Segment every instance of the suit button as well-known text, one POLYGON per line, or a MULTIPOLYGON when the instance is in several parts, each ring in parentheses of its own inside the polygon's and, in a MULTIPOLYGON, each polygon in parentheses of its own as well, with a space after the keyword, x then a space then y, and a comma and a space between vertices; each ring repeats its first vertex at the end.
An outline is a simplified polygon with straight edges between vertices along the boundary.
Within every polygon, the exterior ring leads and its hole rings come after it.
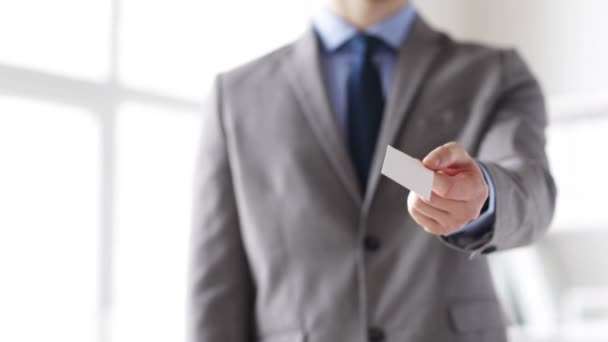
POLYGON ((481 253, 484 254, 489 254, 497 250, 496 246, 489 246, 484 249, 483 249, 481 253))
POLYGON ((369 329, 368 334, 368 338, 369 342, 384 342, 386 338, 385 334, 380 328, 376 327, 373 327, 369 329))
POLYGON ((363 242, 364 248, 368 251, 372 252, 376 251, 380 248, 381 244, 379 238, 376 237, 371 235, 367 235, 366 237, 365 235, 363 242))

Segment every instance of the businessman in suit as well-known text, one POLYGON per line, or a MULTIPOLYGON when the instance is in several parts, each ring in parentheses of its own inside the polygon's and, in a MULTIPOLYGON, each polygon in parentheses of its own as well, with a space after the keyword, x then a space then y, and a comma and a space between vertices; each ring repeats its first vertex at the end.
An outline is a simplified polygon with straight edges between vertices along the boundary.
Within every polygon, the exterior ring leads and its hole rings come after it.
POLYGON ((407 0, 333 0, 313 21, 311 29, 298 40, 248 64, 218 76, 205 112, 200 153, 196 175, 192 249, 189 333, 192 342, 371 342, 506 341, 504 321, 490 276, 486 254, 532 243, 544 233, 552 217, 556 192, 544 152, 546 117, 540 86, 516 52, 459 42, 429 27, 407 0), (415 157, 435 173, 432 198, 426 201, 379 174, 384 153, 389 144, 415 157))

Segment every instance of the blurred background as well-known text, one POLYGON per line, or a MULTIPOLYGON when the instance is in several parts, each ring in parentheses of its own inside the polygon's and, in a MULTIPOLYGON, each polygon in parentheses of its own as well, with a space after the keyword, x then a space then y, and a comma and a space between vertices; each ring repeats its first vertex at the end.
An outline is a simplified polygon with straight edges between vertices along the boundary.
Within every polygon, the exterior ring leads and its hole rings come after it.
MULTIPOLYGON (((320 0, 240 0, 218 1, 186 0, 9 0, 0 2, 0 341, 142 342, 184 341, 185 291, 192 173, 199 128, 199 108, 214 75, 297 38, 320 5, 320 0)), ((496 281, 511 322, 510 333, 513 342, 542 341, 608 341, 608 218, 604 193, 608 188, 606 148, 608 144, 608 1, 598 0, 449 0, 417 0, 415 4, 426 20, 458 37, 518 48, 539 78, 547 95, 550 119, 548 152, 560 192, 553 228, 543 241, 533 247, 502 253, 490 257, 496 281)))

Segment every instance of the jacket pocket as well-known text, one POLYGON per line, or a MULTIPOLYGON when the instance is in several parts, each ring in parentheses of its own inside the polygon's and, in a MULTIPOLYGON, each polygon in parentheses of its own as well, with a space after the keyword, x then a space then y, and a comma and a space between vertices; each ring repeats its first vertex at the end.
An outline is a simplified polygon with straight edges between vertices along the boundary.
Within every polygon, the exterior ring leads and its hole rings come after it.
POLYGON ((290 330, 288 331, 284 331, 266 334, 262 335, 258 340, 260 342, 305 342, 305 335, 303 332, 296 330, 290 330))
POLYGON ((506 328, 506 320, 503 314, 500 304, 494 300, 474 300, 476 301, 462 302, 453 304, 449 311, 452 326, 456 332, 462 333, 480 331, 502 329, 506 328))

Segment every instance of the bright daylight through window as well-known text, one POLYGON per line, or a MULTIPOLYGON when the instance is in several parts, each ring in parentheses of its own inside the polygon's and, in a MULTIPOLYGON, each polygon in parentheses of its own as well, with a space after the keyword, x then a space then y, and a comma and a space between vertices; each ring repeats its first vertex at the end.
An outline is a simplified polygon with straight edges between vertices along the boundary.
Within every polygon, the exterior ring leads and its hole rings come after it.
MULTIPOLYGON (((300 36, 321 0, 308 1, 262 0, 258 1, 142 0, 15 0, 0 4, 0 341, 125 342, 184 341, 188 243, 192 193, 191 184, 200 125, 199 113, 214 75, 268 52, 300 36)), ((600 174, 608 168, 604 142, 608 126, 608 104, 604 91, 608 45, 590 38, 589 32, 605 32, 606 2, 585 1, 589 8, 568 1, 459 1, 419 0, 419 7, 432 22, 444 23, 460 34, 518 46, 547 87, 550 116, 548 153, 559 190, 557 213, 549 237, 536 247, 497 257, 494 266, 506 308, 514 322, 538 328, 541 337, 559 330, 566 336, 604 336, 601 328, 608 320, 608 276, 605 271, 605 242, 608 223, 602 189, 608 189, 608 180, 600 174), (602 95, 586 100, 587 84, 602 95), (566 49, 564 42, 581 45, 581 49, 566 49), (593 179, 593 186, 580 186, 585 179, 593 179), (516 15, 519 21, 516 28, 509 19, 516 15), (576 77, 561 71, 565 69, 576 71, 576 77), (574 248, 574 241, 587 248, 574 248), (519 13, 527 5, 531 10, 519 13)))

